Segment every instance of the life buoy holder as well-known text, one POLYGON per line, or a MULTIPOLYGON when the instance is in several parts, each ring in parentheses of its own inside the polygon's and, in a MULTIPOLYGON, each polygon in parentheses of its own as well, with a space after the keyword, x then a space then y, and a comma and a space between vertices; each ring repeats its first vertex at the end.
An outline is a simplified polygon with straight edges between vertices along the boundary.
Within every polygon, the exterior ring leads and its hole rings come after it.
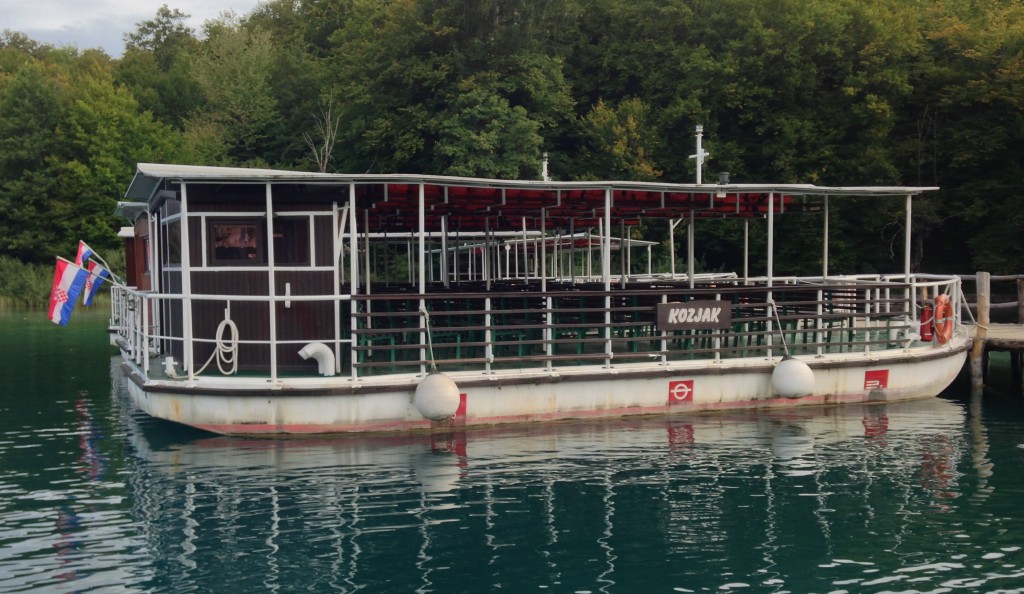
POLYGON ((934 320, 935 336, 940 344, 946 344, 952 337, 954 322, 953 308, 947 295, 943 294, 936 297, 935 302, 934 320))

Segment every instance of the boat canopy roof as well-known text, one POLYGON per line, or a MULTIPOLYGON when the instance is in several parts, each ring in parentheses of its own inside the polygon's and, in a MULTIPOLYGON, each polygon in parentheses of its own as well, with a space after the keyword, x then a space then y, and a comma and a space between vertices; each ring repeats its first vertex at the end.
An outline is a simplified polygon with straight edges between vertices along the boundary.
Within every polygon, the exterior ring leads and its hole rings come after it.
POLYGON ((489 179, 408 174, 343 174, 300 172, 295 171, 140 163, 126 194, 126 199, 147 201, 151 207, 163 199, 160 191, 181 184, 225 185, 246 184, 275 184, 302 187, 302 200, 319 199, 348 202, 350 188, 355 191, 357 209, 366 211, 371 232, 415 232, 420 230, 420 200, 423 196, 423 230, 432 231, 445 227, 450 230, 491 230, 517 228, 583 229, 604 220, 617 224, 634 225, 645 219, 712 218, 761 218, 772 208, 777 213, 821 210, 824 197, 906 197, 939 189, 935 187, 880 186, 860 187, 830 187, 807 184, 687 184, 623 181, 581 181, 569 182, 489 179))

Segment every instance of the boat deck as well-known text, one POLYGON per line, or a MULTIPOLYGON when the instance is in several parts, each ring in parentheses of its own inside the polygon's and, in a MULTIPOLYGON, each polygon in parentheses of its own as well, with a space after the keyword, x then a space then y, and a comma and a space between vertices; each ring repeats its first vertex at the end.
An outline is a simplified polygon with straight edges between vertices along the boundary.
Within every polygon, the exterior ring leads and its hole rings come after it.
POLYGON ((548 363, 561 366, 595 364, 614 358, 615 362, 730 358, 780 355, 787 347, 792 354, 818 354, 887 348, 894 335, 908 328, 900 307, 864 314, 865 300, 854 287, 783 287, 773 292, 776 311, 767 305, 768 289, 751 287, 714 287, 672 295, 673 287, 643 285, 610 292, 587 286, 551 287, 545 292, 524 286, 520 291, 494 287, 490 293, 477 292, 466 286, 432 294, 423 300, 430 315, 429 342, 419 319, 420 298, 398 293, 373 293, 372 302, 356 300, 355 366, 369 373, 390 373, 431 358, 430 344, 436 364, 463 369, 485 363, 497 368, 522 368, 548 363), (723 329, 658 330, 654 314, 658 303, 683 302, 697 299, 725 300, 732 309, 732 325, 723 329))
MULTIPOLYGON (((693 288, 674 280, 618 283, 606 290, 603 284, 512 280, 482 284, 471 283, 431 286, 425 294, 403 285, 371 286, 369 291, 339 300, 340 333, 304 336, 300 341, 239 341, 239 375, 279 378, 317 376, 316 362, 269 367, 263 362, 272 348, 280 360, 311 342, 322 342, 337 354, 337 374, 354 378, 398 374, 422 374, 433 364, 446 371, 492 372, 686 361, 713 361, 743 358, 768 359, 786 354, 817 356, 911 348, 921 344, 911 315, 913 290, 900 278, 860 278, 798 279, 772 286, 757 281, 732 278, 709 279, 693 288), (715 328, 667 328, 658 320, 658 307, 692 304, 718 304, 729 312, 727 323, 715 328)), ((150 354, 167 355, 167 337, 151 325, 147 337, 140 331, 147 323, 137 314, 150 309, 142 303, 165 298, 151 294, 135 293, 124 297, 139 300, 127 308, 121 331, 122 346, 153 379, 163 376, 161 362, 144 357, 143 341, 148 341, 150 354)), ((194 339, 196 370, 221 346, 213 336, 194 339)), ((218 375, 217 364, 193 375, 218 375)))

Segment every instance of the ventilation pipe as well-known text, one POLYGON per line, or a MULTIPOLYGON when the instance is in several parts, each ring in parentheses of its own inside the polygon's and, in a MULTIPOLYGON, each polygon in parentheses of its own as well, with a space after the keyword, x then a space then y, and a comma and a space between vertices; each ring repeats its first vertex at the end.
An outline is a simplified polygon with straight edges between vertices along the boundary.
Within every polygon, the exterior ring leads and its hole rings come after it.
POLYGON ((318 370, 321 375, 327 376, 331 376, 335 375, 335 357, 333 352, 328 346, 321 342, 313 342, 304 346, 298 353, 305 361, 312 357, 318 364, 318 370))

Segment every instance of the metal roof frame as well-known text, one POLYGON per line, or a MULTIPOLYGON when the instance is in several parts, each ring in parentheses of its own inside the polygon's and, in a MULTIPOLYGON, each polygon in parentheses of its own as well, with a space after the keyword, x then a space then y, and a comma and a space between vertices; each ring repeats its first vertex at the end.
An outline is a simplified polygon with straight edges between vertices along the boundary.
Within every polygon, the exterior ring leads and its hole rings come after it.
POLYGON ((569 181, 507 180, 408 174, 346 174, 299 172, 279 170, 140 163, 125 198, 146 201, 153 207, 169 194, 163 191, 178 184, 253 185, 275 184, 338 187, 337 200, 347 202, 353 189, 358 209, 367 211, 371 232, 403 233, 422 230, 418 215, 421 187, 425 201, 424 230, 440 230, 444 218, 447 230, 470 231, 522 228, 551 230, 597 226, 607 215, 607 192, 611 192, 611 220, 629 225, 652 219, 766 218, 771 207, 775 213, 822 211, 825 197, 906 197, 939 189, 935 187, 875 186, 819 186, 808 184, 689 184, 625 181, 569 181))

